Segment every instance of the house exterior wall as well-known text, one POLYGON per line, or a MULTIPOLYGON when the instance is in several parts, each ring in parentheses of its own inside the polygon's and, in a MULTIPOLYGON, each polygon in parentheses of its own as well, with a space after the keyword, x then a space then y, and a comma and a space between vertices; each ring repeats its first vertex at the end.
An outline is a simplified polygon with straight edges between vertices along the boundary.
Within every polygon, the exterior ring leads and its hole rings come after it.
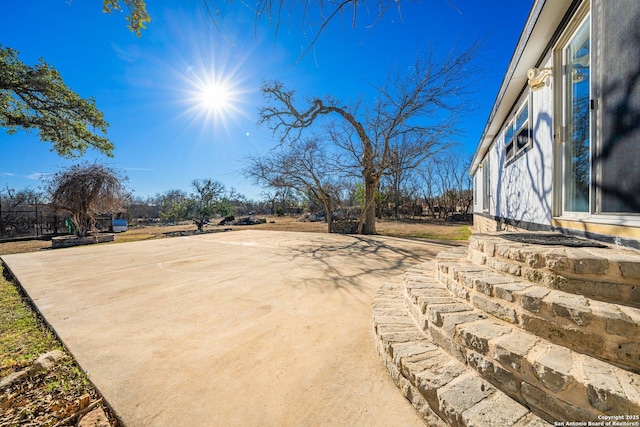
MULTIPOLYGON (((519 222, 551 226, 553 190, 553 85, 550 81, 547 87, 531 92, 527 88, 516 103, 517 107, 530 98, 530 120, 532 132, 532 145, 514 159, 506 162, 503 131, 494 140, 488 153, 491 171, 490 176, 490 206, 484 206, 481 196, 484 192, 483 181, 483 169, 478 169, 474 175, 474 182, 478 187, 477 192, 478 196, 474 203, 474 213, 483 214, 499 221, 508 219, 519 222)), ((550 55, 543 67, 551 66, 550 55)))
MULTIPOLYGON (((527 38, 525 47, 515 53, 509 70, 516 68, 520 71, 504 77, 509 91, 521 91, 517 101, 514 95, 507 102, 497 101, 474 159, 483 159, 472 167, 476 187, 474 205, 474 222, 478 231, 496 231, 513 229, 554 230, 640 248, 640 64, 640 27, 636 24, 640 18, 640 1, 575 0, 566 7, 566 16, 557 25, 555 34, 536 39, 527 38), (591 115, 590 128, 590 202, 585 212, 563 212, 565 194, 563 164, 563 122, 554 102, 560 105, 563 95, 564 69, 559 61, 560 46, 565 46, 567 36, 561 34, 565 27, 569 28, 565 33, 571 35, 583 15, 589 12, 590 34, 591 115), (528 97, 533 142, 530 146, 507 161, 505 150, 504 129, 528 97), (553 72, 544 87, 532 89, 522 77, 523 66, 549 69, 553 72), (548 47, 538 49, 538 60, 526 46, 542 42, 548 47), (484 197, 487 159, 490 171, 488 200, 484 197), (487 139, 492 142, 486 150, 487 139)), ((533 8, 544 15, 547 6, 552 7, 555 3, 537 0, 533 8)), ((544 19, 534 25, 545 26, 544 19)), ((532 32, 523 34, 536 34, 535 26, 532 32)))

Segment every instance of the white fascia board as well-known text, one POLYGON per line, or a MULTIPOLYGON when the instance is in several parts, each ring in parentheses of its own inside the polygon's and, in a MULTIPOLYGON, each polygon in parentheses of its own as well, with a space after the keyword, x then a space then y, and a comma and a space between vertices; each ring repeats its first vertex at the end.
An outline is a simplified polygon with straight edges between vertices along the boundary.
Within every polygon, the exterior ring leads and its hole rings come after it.
POLYGON ((527 82, 527 70, 533 67, 538 67, 540 62, 546 53, 547 48, 569 8, 574 0, 536 0, 532 8, 509 65, 471 164, 469 174, 474 175, 494 139, 499 133, 505 120, 518 98, 526 88, 527 82))

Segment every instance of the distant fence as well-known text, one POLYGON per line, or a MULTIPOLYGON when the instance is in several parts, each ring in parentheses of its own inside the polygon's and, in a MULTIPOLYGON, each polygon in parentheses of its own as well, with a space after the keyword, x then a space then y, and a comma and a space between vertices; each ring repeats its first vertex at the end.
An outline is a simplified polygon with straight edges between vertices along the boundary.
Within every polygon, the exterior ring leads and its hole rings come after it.
POLYGON ((39 237, 49 235, 53 235, 64 232, 65 228, 64 218, 57 214, 46 205, 22 205, 18 207, 10 207, 0 205, 0 240, 7 240, 25 237, 39 237))
MULTIPOLYGON (((15 207, 6 206, 0 203, 0 241, 12 240, 26 238, 43 238, 63 234, 67 234, 71 231, 68 227, 68 223, 65 216, 58 214, 46 204, 22 205, 15 207)), ((109 230, 111 226, 111 216, 105 216, 97 218, 97 228, 102 231, 109 230)))

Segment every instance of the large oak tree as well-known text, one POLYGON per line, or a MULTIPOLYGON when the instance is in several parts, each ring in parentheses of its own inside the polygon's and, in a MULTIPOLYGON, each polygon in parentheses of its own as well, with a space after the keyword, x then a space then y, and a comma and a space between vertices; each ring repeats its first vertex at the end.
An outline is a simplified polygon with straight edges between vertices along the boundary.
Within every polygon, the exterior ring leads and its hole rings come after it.
POLYGON ((110 156, 114 146, 104 135, 108 125, 92 98, 83 99, 66 85, 57 70, 42 60, 35 66, 26 65, 18 57, 18 51, 0 46, 0 127, 5 129, 11 135, 19 129, 28 130, 37 129, 41 140, 52 143, 54 149, 61 157, 80 157, 90 147, 110 156))

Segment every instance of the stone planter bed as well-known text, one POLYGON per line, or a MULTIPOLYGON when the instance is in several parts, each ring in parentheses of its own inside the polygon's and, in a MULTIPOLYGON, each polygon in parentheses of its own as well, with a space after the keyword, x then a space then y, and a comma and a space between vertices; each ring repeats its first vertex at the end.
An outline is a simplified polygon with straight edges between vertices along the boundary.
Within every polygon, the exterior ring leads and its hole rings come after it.
POLYGON ((63 236, 56 237, 52 238, 52 248, 61 248, 93 244, 98 243, 111 242, 115 240, 115 235, 112 233, 102 233, 102 234, 80 237, 71 235, 63 236))

